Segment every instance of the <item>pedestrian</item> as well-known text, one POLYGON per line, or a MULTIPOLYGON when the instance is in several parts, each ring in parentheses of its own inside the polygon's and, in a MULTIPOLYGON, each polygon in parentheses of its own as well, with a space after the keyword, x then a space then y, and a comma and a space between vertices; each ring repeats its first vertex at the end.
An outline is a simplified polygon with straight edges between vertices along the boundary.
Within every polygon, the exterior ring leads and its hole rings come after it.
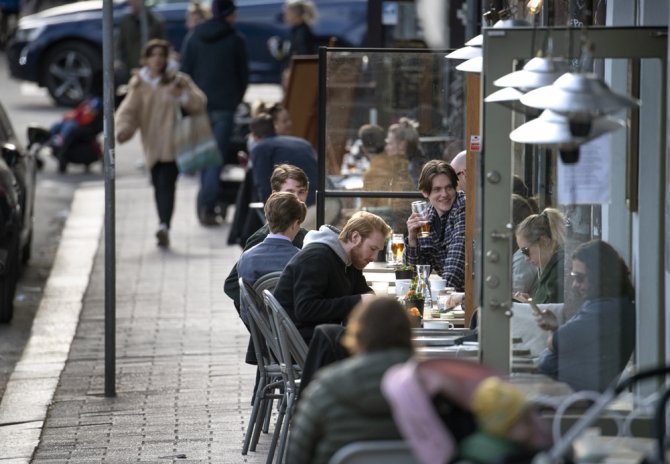
POLYGON ((211 12, 209 8, 203 5, 200 1, 196 0, 192 0, 189 4, 187 11, 186 18, 186 26, 189 31, 199 24, 203 22, 211 17, 211 12))
POLYGON ((284 23, 290 27, 289 42, 282 42, 279 37, 275 36, 268 39, 268 46, 272 55, 283 63, 284 68, 288 68, 291 57, 297 55, 312 55, 317 53, 317 47, 318 43, 311 27, 317 19, 317 12, 314 3, 310 0, 287 0, 284 4, 282 10, 284 23))
MULTIPOLYGON (((207 97, 207 109, 212 129, 225 164, 237 164, 237 153, 229 148, 234 126, 234 116, 236 108, 242 101, 248 85, 249 71, 246 41, 242 35, 237 32, 234 26, 236 6, 232 0, 214 0, 212 4, 212 17, 195 27, 185 40, 181 55, 182 59, 181 70, 192 77, 194 81, 203 91, 207 97)), ((200 173, 200 189, 197 200, 197 212, 200 223, 205 226, 221 225, 222 219, 216 208, 218 203, 221 165, 204 169, 200 173)))
POLYGON ((134 70, 140 68, 140 59, 143 48, 146 44, 142 42, 142 9, 146 15, 147 27, 147 35, 143 40, 160 39, 166 39, 166 36, 162 19, 143 6, 142 0, 129 0, 128 3, 130 10, 120 18, 118 30, 115 37, 115 76, 117 85, 122 85, 128 82, 134 70))
POLYGON ((172 139, 165 134, 173 134, 178 111, 183 110, 190 114, 196 114, 205 110, 206 97, 189 76, 168 67, 170 47, 168 41, 153 39, 147 43, 143 53, 145 65, 130 80, 128 94, 117 110, 115 120, 117 141, 121 143, 128 141, 138 128, 140 131, 146 165, 150 170, 159 220, 159 227, 156 234, 159 247, 169 247, 169 230, 174 208, 174 200, 178 170, 175 160, 176 152, 172 139))

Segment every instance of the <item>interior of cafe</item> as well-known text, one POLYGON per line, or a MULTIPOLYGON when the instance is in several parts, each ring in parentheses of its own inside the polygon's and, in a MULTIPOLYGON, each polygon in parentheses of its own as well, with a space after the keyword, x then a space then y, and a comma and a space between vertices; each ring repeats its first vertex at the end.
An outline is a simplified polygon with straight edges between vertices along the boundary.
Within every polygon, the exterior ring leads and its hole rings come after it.
MULTIPOLYGON (((636 373, 665 367, 670 353, 670 299, 666 290, 670 277, 670 200, 668 196, 667 114, 668 6, 663 2, 587 2, 592 10, 575 8, 576 2, 510 2, 484 19, 482 34, 459 43, 445 39, 443 48, 321 48, 318 64, 318 126, 312 128, 319 152, 318 223, 344 224, 355 211, 366 210, 383 217, 397 235, 406 236, 411 202, 424 199, 417 186, 421 165, 432 158, 450 162, 462 151, 467 152, 465 289, 458 319, 464 331, 477 327, 476 336, 457 352, 499 370, 531 393, 548 397, 590 391, 601 392, 636 373), (401 127, 406 141, 398 151, 392 147, 401 127), (365 134, 374 125, 376 145, 365 134), (527 282, 516 278, 525 269, 527 282), (529 6, 540 3, 534 15, 529 6)), ((620 420, 601 423, 603 435, 629 432, 634 436, 652 436, 648 398, 663 394, 667 371, 623 386, 602 408, 619 411, 620 420)), ((370 266, 371 275, 384 282, 389 294, 396 293, 394 270, 402 263, 392 250, 370 266)), ((580 419, 566 412, 562 426, 580 419)), ((402 24, 397 15, 381 19, 391 24, 402 24)), ((435 354, 454 357, 454 348, 435 354)), ((407 28, 396 27, 392 33, 406 34, 407 28)))

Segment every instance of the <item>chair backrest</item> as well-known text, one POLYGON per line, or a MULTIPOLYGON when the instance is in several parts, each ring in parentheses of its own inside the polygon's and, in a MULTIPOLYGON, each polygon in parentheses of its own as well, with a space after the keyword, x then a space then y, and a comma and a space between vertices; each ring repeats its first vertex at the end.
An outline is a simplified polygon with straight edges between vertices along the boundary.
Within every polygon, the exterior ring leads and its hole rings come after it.
POLYGON ((286 339, 284 342, 289 351, 294 363, 298 365, 300 368, 304 368, 308 347, 295 325, 288 315, 285 310, 272 294, 268 290, 264 290, 263 296, 267 306, 272 310, 280 337, 280 346, 282 342, 282 334, 286 339))
POLYGON ((274 292, 274 290, 277 284, 282 271, 276 271, 264 275, 257 279, 253 286, 258 295, 262 295, 264 290, 270 290, 270 292, 274 292))
POLYGON ((405 441, 399 440, 387 440, 382 441, 361 441, 351 443, 343 447, 334 454, 328 464, 376 464, 382 462, 385 464, 417 464, 418 462, 414 457, 409 446, 405 441))
POLYGON ((281 358, 281 351, 278 340, 272 327, 273 323, 269 318, 269 313, 264 309, 265 303, 261 297, 250 284, 239 277, 240 297, 246 306, 249 314, 249 327, 259 368, 262 369, 261 365, 267 365, 271 363, 278 362, 281 358))

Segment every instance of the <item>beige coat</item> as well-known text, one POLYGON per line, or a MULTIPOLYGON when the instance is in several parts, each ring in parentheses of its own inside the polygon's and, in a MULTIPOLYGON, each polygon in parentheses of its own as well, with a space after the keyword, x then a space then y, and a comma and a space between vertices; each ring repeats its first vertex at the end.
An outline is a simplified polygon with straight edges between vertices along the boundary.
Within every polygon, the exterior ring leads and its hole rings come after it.
POLYGON ((182 98, 176 98, 170 92, 171 83, 158 85, 154 87, 139 75, 134 75, 129 82, 127 95, 116 112, 115 121, 117 140, 122 143, 129 139, 139 127, 147 167, 151 168, 157 162, 169 162, 175 160, 175 149, 172 136, 177 116, 177 111, 180 101, 182 107, 189 114, 196 114, 205 110, 206 104, 206 97, 187 74, 178 73, 176 78, 182 88, 182 98))

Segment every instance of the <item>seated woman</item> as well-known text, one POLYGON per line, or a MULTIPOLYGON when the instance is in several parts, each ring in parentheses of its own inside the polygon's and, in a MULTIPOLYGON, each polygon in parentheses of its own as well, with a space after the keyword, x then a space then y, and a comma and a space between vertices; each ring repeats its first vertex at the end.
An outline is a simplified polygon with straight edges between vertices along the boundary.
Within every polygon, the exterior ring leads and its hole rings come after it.
POLYGON ((610 245, 600 239, 581 244, 572 254, 572 288, 584 300, 577 313, 563 325, 558 327, 552 312, 546 311, 537 319, 541 327, 551 329, 547 343, 548 347, 540 356, 539 367, 543 373, 568 384, 575 390, 590 390, 603 391, 620 375, 631 356, 635 343, 635 320, 634 289, 630 279, 630 273, 624 261, 610 245))
POLYGON ((564 257, 565 227, 563 214, 558 210, 551 208, 546 208, 539 214, 532 214, 522 221, 516 229, 516 241, 520 251, 526 259, 537 267, 539 279, 535 293, 531 295, 523 292, 515 292, 514 297, 523 301, 531 296, 536 304, 547 303, 559 303, 564 301, 564 257))
POLYGON ((399 439, 400 435, 394 423, 389 405, 380 392, 380 382, 387 369, 393 365, 407 361, 412 355, 412 348, 410 322, 405 309, 397 300, 389 298, 377 298, 368 303, 362 303, 353 310, 346 328, 343 343, 354 356, 322 369, 302 394, 293 421, 287 449, 286 462, 294 464, 306 463, 317 464, 326 464, 337 450, 350 443, 363 440, 390 440, 399 439))

